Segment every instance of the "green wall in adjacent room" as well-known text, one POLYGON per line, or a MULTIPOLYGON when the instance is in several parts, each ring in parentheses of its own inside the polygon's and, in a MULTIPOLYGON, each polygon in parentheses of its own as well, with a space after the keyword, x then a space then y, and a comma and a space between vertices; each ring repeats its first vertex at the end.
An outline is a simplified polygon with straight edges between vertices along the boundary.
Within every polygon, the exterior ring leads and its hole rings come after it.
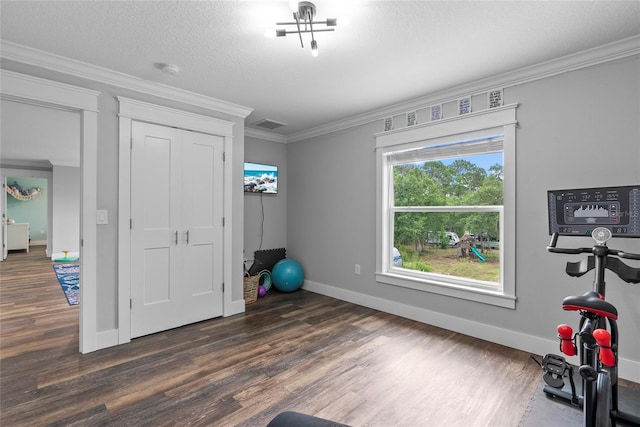
POLYGON ((37 187, 43 190, 42 194, 30 200, 25 201, 16 199, 7 192, 7 215, 9 219, 13 219, 17 223, 30 223, 30 237, 31 241, 42 241, 46 242, 48 230, 47 229, 47 180, 42 178, 20 177, 7 177, 7 185, 9 186, 16 182, 23 188, 28 188, 37 187))

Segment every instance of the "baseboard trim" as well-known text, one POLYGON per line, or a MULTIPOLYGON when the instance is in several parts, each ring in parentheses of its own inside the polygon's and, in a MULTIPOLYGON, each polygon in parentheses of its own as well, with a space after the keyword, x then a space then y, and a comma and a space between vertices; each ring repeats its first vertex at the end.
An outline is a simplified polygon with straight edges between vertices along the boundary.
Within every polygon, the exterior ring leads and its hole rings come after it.
MULTIPOLYGON (((122 342, 119 341, 119 329, 113 329, 106 331, 98 332, 96 335, 96 344, 97 342, 96 350, 98 350, 110 347, 121 345, 130 342, 130 340, 122 342)), ((225 317, 245 312, 245 307, 244 300, 237 301, 233 301, 233 303, 230 312, 224 314, 223 316, 225 317)))
MULTIPOLYGON (((488 341, 537 355, 542 355, 548 353, 558 353, 558 341, 550 339, 545 339, 515 331, 481 323, 413 306, 363 294, 312 281, 305 280, 302 288, 309 291, 367 307, 391 314, 428 324, 488 341)), ((640 382, 640 362, 628 359, 619 358, 619 377, 631 381, 640 382)), ((570 364, 578 361, 569 360, 570 364)))

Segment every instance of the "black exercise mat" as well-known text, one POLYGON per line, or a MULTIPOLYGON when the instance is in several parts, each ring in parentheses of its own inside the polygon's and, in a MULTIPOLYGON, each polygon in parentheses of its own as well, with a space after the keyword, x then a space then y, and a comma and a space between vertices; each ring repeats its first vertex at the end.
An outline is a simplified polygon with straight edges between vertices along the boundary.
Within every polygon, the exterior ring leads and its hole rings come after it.
MULTIPOLYGON (((581 409, 548 397, 543 391, 544 383, 542 379, 530 401, 526 411, 522 419, 519 424, 520 427, 552 427, 556 426, 569 427, 575 426, 578 427, 583 425, 581 409)), ((629 388, 619 386, 619 410, 639 416, 640 416, 640 391, 633 390, 629 388)), ((628 423, 618 420, 617 426, 638 426, 638 424, 628 423)), ((575 380, 579 381, 579 377, 575 380)))
POLYGON ((278 249, 260 250, 254 252, 254 261, 251 267, 249 268, 248 273, 251 276, 258 274, 260 271, 265 270, 271 271, 276 263, 282 259, 286 258, 286 248, 276 248, 278 249))

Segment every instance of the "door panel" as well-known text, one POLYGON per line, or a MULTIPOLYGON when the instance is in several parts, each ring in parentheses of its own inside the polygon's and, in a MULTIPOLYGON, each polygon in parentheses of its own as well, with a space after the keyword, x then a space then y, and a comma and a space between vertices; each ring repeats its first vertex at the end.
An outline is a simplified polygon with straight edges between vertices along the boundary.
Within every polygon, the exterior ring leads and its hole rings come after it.
POLYGON ((132 122, 131 182, 132 238, 131 244, 132 258, 131 294, 132 298, 131 336, 135 337, 176 327, 222 315, 223 241, 222 227, 223 199, 223 138, 156 125, 132 122))
POLYGON ((141 142, 142 146, 134 150, 138 155, 135 163, 140 172, 136 174, 140 179, 142 185, 138 190, 138 197, 142 198, 145 229, 159 229, 170 230, 172 225, 172 212, 171 207, 173 188, 171 182, 177 178, 175 170, 178 166, 172 161, 176 154, 172 152, 172 143, 176 145, 169 134, 165 139, 145 134, 141 142))
POLYGON ((185 228, 189 233, 189 241, 185 247, 184 267, 188 285, 187 304, 190 308, 189 315, 191 321, 197 321, 222 315, 222 283, 223 273, 222 266, 223 254, 221 250, 223 242, 222 236, 223 146, 223 138, 192 132, 184 132, 183 146, 185 191, 183 197, 183 215, 185 228))
MULTIPOLYGON (((208 269, 203 269, 196 275, 189 275, 190 291, 190 297, 201 297, 208 298, 215 295, 216 286, 215 285, 212 268, 206 268, 208 269)), ((213 253, 211 245, 193 245, 190 251, 191 264, 196 265, 198 264, 203 265, 210 264, 213 256, 213 253)), ((215 301, 207 303, 215 307, 215 301)))
POLYGON ((142 301, 145 307, 152 304, 169 302, 171 297, 170 284, 170 273, 169 269, 170 261, 170 252, 164 248, 158 249, 145 249, 144 255, 142 301))
POLYGON ((131 321, 131 336, 135 337, 179 326, 179 318, 171 314, 180 312, 179 292, 175 290, 177 273, 180 263, 180 252, 175 240, 175 234, 179 229, 179 221, 180 209, 173 200, 180 190, 180 130, 144 123, 132 122, 131 184, 131 215, 132 219, 131 242, 131 296, 132 300, 131 321))

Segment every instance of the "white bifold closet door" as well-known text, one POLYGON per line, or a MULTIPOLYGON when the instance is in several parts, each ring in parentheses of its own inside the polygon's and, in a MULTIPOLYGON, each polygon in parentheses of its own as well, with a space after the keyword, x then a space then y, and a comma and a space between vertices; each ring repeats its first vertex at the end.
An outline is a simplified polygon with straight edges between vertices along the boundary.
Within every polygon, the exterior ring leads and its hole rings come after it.
POLYGON ((223 138, 169 127, 133 121, 132 125, 131 170, 131 338, 137 337, 216 317, 222 315, 223 299, 223 138))

